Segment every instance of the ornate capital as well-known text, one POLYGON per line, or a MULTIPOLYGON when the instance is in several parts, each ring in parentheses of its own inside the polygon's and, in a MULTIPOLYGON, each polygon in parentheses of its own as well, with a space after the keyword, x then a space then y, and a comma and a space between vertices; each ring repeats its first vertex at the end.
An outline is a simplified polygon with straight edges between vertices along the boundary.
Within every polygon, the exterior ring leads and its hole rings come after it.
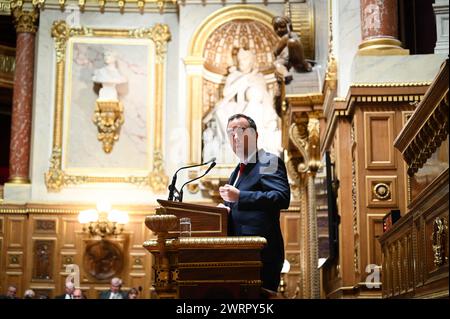
POLYGON ((37 29, 37 22, 39 15, 38 11, 35 9, 32 11, 23 11, 21 6, 15 6, 12 10, 12 14, 14 19, 14 23, 16 28, 16 33, 36 33, 37 29))
POLYGON ((147 38, 151 39, 155 42, 156 50, 156 57, 157 63, 163 63, 164 61, 167 50, 167 42, 171 40, 171 34, 168 25, 164 24, 157 24, 151 28, 143 28, 131 30, 129 31, 129 35, 133 37, 140 38, 147 38))

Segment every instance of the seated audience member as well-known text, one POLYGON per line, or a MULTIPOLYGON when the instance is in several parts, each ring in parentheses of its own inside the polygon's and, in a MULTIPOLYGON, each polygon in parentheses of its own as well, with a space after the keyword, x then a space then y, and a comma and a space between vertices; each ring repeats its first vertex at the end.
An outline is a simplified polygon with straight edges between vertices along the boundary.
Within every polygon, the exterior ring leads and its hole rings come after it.
POLYGON ((16 295, 17 291, 17 287, 13 285, 9 285, 7 290, 6 295, 2 295, 1 294, 0 299, 18 299, 18 297, 16 295))
POLYGON ((138 299, 139 292, 136 288, 132 288, 128 291, 127 298, 128 299, 138 299))
POLYGON ((111 279, 111 285, 109 290, 101 292, 100 296, 98 297, 101 299, 126 299, 127 295, 123 292, 121 291, 122 281, 120 278, 115 277, 111 279))
POLYGON ((72 295, 75 288, 74 283, 72 282, 66 282, 65 287, 65 293, 61 295, 56 296, 55 299, 71 299, 73 298, 72 295))
POLYGON ((35 295, 34 291, 30 289, 29 289, 25 291, 24 296, 23 298, 26 299, 34 299, 35 295))
POLYGON ((73 295, 73 299, 87 299, 85 295, 84 294, 81 289, 77 288, 75 290, 74 288, 73 295))

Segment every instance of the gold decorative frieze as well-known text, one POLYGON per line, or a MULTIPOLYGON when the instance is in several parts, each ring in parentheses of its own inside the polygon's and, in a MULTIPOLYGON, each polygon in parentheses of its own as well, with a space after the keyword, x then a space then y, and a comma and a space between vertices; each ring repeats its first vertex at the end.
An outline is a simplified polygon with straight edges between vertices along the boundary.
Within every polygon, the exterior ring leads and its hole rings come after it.
POLYGON ((446 218, 439 217, 434 220, 433 225, 433 232, 431 238, 434 257, 433 262, 436 267, 438 267, 448 262, 448 256, 446 256, 446 245, 448 245, 448 224, 446 218))
POLYGON ((363 88, 384 87, 411 87, 428 86, 432 83, 428 81, 423 81, 425 82, 391 82, 371 83, 362 83, 364 82, 358 83, 353 83, 349 86, 352 88, 363 88))
MULTIPOLYGON (((127 29, 123 30, 117 29, 97 29, 85 27, 71 27, 64 21, 55 21, 51 30, 55 45, 56 55, 55 107, 54 114, 53 150, 50 160, 50 168, 45 174, 45 180, 48 191, 53 192, 58 192, 65 186, 89 183, 128 183, 143 187, 149 187, 156 192, 162 192, 167 188, 168 179, 164 171, 164 162, 162 148, 164 101, 164 86, 165 64, 167 49, 167 43, 171 38, 170 30, 166 24, 155 24, 152 28, 127 29), (63 152, 63 137, 64 125, 65 97, 66 69, 67 59, 66 55, 71 52, 68 48, 69 42, 73 48, 73 42, 88 43, 92 37, 98 38, 102 41, 114 41, 118 45, 130 43, 131 39, 143 40, 151 40, 151 45, 145 42, 154 54, 149 63, 153 63, 152 69, 153 85, 151 95, 153 100, 151 109, 153 109, 152 120, 148 124, 154 129, 148 138, 153 138, 152 149, 148 149, 149 158, 153 157, 151 163, 151 171, 141 175, 122 173, 122 176, 98 176, 99 172, 91 173, 96 176, 72 174, 63 169, 63 157, 65 162, 66 156, 63 152)), ((120 103, 113 105, 107 101, 97 101, 97 106, 95 110, 94 121, 99 131, 98 139, 103 143, 103 150, 108 153, 112 151, 113 143, 119 138, 119 130, 124 121, 123 108, 120 103)))
POLYGON ((10 15, 11 11, 11 0, 0 0, 0 15, 10 15))
POLYGON ((93 118, 93 123, 97 126, 98 132, 97 137, 99 141, 103 143, 103 149, 105 153, 111 153, 114 143, 119 139, 120 129, 124 122, 123 107, 121 102, 117 101, 101 101, 97 100, 93 118))
MULTIPOLYGON (((166 246, 169 247, 212 247, 218 245, 222 248, 239 248, 248 246, 252 246, 261 247, 267 244, 267 240, 265 238, 257 236, 235 236, 233 237, 186 237, 174 239, 166 239, 166 246)), ((144 248, 150 248, 155 247, 159 244, 157 240, 148 240, 143 243, 144 248)), ((164 216, 174 216, 172 215, 161 215, 164 216)), ((172 227, 175 227, 176 223, 176 218, 175 220, 175 225, 172 227)), ((147 225, 147 218, 146 223, 147 225)))
MULTIPOLYGON (((112 11, 118 11, 122 13, 129 12, 157 12, 161 13, 168 12, 175 12, 177 5, 177 0, 32 0, 24 1, 20 0, 12 2, 19 3, 16 5, 22 7, 25 3, 31 7, 36 8, 56 8, 63 10, 67 7, 73 6, 74 7, 78 7, 80 11, 97 11, 104 12, 105 10, 112 11)), ((2 0, 0 8, 6 12, 12 7, 10 4, 11 0, 2 0)))

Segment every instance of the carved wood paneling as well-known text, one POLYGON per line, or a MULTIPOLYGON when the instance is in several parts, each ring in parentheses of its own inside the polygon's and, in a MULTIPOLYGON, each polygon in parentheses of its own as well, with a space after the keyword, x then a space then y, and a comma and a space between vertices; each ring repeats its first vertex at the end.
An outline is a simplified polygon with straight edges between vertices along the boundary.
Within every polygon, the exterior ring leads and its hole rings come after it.
POLYGON ((147 233, 145 223, 143 218, 138 218, 140 219, 132 219, 127 225, 128 232, 130 235, 130 239, 131 249, 141 249, 142 247, 142 243, 146 240, 151 239, 146 235, 147 233))
POLYGON ((446 173, 437 178, 426 190, 420 200, 413 201, 410 206, 410 211, 404 216, 386 233, 381 236, 380 241, 383 253, 383 296, 401 298, 425 298, 448 297, 448 225, 449 210, 448 193, 449 189, 448 180, 448 168, 446 173))
POLYGON ((81 231, 81 226, 78 221, 76 217, 75 216, 73 217, 63 217, 62 220, 62 226, 61 233, 66 235, 62 237, 61 236, 60 244, 61 248, 66 249, 75 248, 76 242, 76 233, 77 231, 81 231))
POLYGON ((7 254, 7 268, 10 269, 18 268, 22 269, 23 267, 23 252, 19 251, 8 251, 7 254))
MULTIPOLYGON (((0 220, 3 220, 3 233, 0 233, 0 294, 4 293, 6 285, 13 284, 18 285, 18 295, 23 295, 24 290, 29 288, 52 297, 64 293, 64 283, 68 275, 65 268, 69 264, 77 264, 80 268, 80 277, 81 287, 87 294, 89 298, 98 298, 98 291, 109 289, 109 279, 98 280, 87 274, 83 267, 83 259, 85 255, 85 240, 90 240, 89 235, 82 232, 82 227, 78 222, 76 212, 84 208, 60 205, 21 206, 15 205, 10 207, 3 204, 0 208, 0 220)), ((131 222, 125 226, 124 235, 112 239, 121 249, 123 256, 123 265, 122 270, 118 276, 122 278, 125 287, 143 287, 141 298, 150 298, 151 274, 151 256, 142 246, 143 242, 155 236, 144 225, 145 216, 153 214, 154 207, 136 207, 130 214, 131 222)))
POLYGON ((284 221, 285 225, 284 230, 285 230, 284 234, 284 238, 286 250, 299 250, 300 248, 300 240, 299 225, 300 227, 299 220, 299 214, 292 214, 285 216, 284 221))
POLYGON ((367 216, 367 221, 368 229, 367 233, 368 249, 368 264, 375 264, 379 266, 382 264, 381 249, 380 243, 379 243, 378 239, 383 233, 383 224, 382 220, 385 214, 370 214, 370 212, 367 216))
POLYGON ((7 231, 6 229, 7 236, 6 240, 8 249, 23 249, 25 241, 25 231, 26 227, 25 222, 25 217, 19 216, 9 217, 7 224, 7 231))
POLYGON ((43 233, 56 234, 57 226, 57 219, 55 218, 34 218, 34 232, 37 233, 43 233))
POLYGON ((55 261, 54 263, 55 255, 55 243, 56 239, 51 240, 49 239, 34 239, 33 242, 32 280, 45 281, 50 281, 54 279, 54 269, 55 261))
POLYGON ((392 145, 394 139, 395 111, 386 111, 382 112, 364 112, 364 133, 365 159, 366 169, 386 169, 388 168, 395 169, 395 154, 392 145))

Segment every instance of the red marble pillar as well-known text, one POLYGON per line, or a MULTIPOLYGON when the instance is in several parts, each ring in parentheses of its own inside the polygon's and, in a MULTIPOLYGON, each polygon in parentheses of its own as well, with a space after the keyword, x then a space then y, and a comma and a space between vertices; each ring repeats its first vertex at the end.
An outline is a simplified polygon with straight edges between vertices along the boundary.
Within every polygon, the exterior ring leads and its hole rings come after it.
POLYGON ((16 52, 15 69, 13 93, 12 119, 11 128, 10 159, 9 168, 10 170, 9 183, 29 183, 30 146, 31 132, 32 101, 33 95, 34 59, 35 45, 36 21, 38 15, 36 11, 28 12, 22 11, 21 7, 13 10, 13 15, 17 33, 16 52))
POLYGON ((403 49, 401 43, 398 39, 398 13, 397 0, 360 0, 361 20, 362 42, 359 46, 359 54, 364 55, 405 55, 409 54, 409 50, 403 49))

